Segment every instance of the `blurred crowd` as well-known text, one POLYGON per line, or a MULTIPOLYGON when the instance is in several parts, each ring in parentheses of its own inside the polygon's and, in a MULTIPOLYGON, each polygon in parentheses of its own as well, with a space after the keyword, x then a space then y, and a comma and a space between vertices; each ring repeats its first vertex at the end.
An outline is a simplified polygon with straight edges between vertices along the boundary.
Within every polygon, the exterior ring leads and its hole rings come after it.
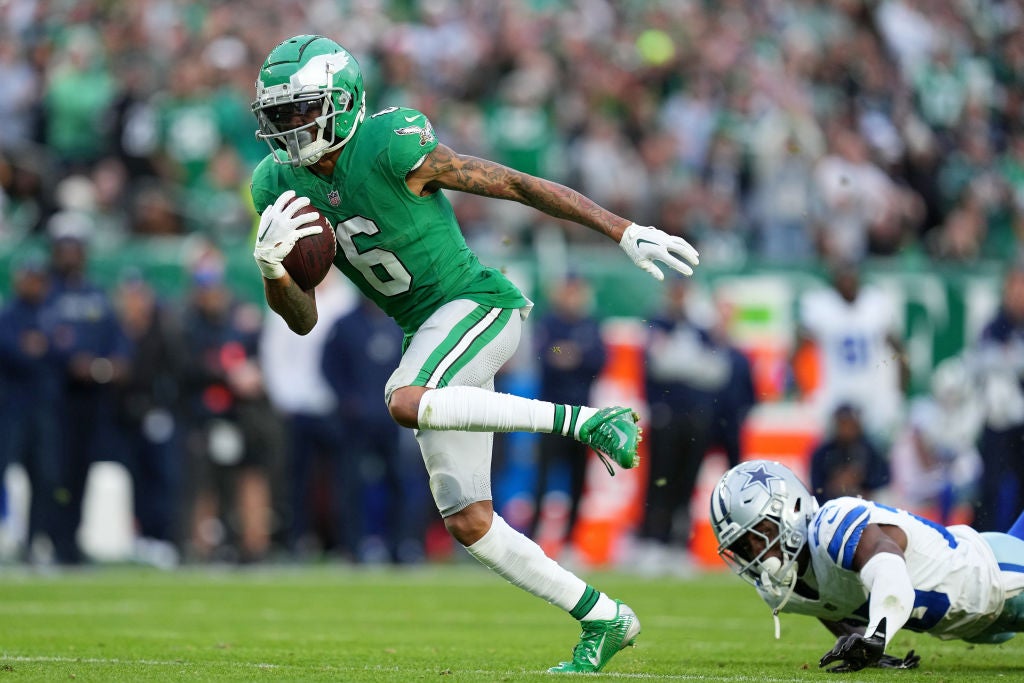
MULTIPOLYGON (((89 238, 71 231, 54 234, 44 251, 26 250, 11 265, 11 293, 0 307, 0 470, 19 464, 27 475, 31 494, 21 538, 9 538, 17 512, 0 499, 0 559, 70 565, 89 560, 80 543, 87 484, 97 462, 118 462, 131 479, 126 494, 134 539, 131 558, 164 567, 190 562, 329 558, 358 563, 416 563, 451 552, 427 493, 426 478, 411 431, 398 428, 384 408, 382 388, 401 357, 402 331, 335 271, 317 287, 319 323, 309 335, 296 336, 276 314, 243 299, 225 275, 223 253, 212 241, 197 242, 181 266, 189 282, 183 296, 164 297, 136 267, 125 267, 112 289, 100 286, 89 276, 89 238)), ((841 495, 859 495, 896 504, 943 523, 966 522, 983 529, 1006 529, 1024 504, 1024 262, 1006 270, 998 308, 962 352, 939 363, 926 392, 911 397, 891 299, 848 262, 803 295, 792 359, 789 400, 802 407, 816 440, 806 453, 790 454, 807 466, 810 485, 821 501, 841 495), (818 361, 814 380, 800 379, 797 368, 810 345, 818 361)), ((760 400, 749 357, 730 337, 729 306, 709 310, 701 284, 675 276, 665 283, 662 308, 641 324, 641 399, 649 461, 642 517, 637 521, 631 565, 652 573, 687 569, 698 475, 709 453, 720 452, 732 464, 748 455, 744 432, 748 417, 760 400)), ((589 403, 610 359, 591 282, 576 272, 550 282, 545 305, 529 322, 526 361, 511 372, 534 375, 530 393, 544 399, 589 403)), ((568 513, 554 533, 557 551, 571 554, 586 477, 586 451, 570 440, 540 438, 534 446, 530 509, 518 521, 531 536, 553 538, 542 530, 550 496, 568 495, 568 513)), ((504 453, 500 439, 494 467, 501 478, 504 453)))
MULTIPOLYGON (((31 492, 20 538, 8 538, 3 551, 22 561, 71 565, 86 561, 81 536, 87 484, 97 462, 122 464, 130 481, 121 494, 133 507, 128 513, 135 542, 128 557, 161 566, 173 566, 182 560, 250 563, 285 554, 298 559, 325 556, 356 562, 418 562, 424 559, 426 527, 431 517, 424 472, 411 432, 400 430, 384 409, 383 386, 401 357, 402 332, 334 272, 318 288, 319 326, 308 336, 295 336, 279 318, 240 298, 224 276, 222 252, 206 242, 187 259, 188 290, 181 298, 162 297, 137 269, 127 267, 111 290, 95 285, 88 273, 90 247, 80 235, 63 232, 50 241, 48 253, 27 252, 12 265, 12 294, 0 311, 0 470, 17 463, 26 472, 31 492)), ((20 512, 0 506, 7 521, 20 512)), ((18 532, 6 522, 2 533, 18 532)))
MULTIPOLYGON (((141 237, 204 233, 221 244, 243 241, 251 229, 247 172, 268 150, 255 140, 251 103, 256 69, 270 49, 286 36, 315 30, 338 40, 357 56, 365 74, 369 112, 397 103, 421 109, 431 118, 440 139, 459 152, 488 156, 517 168, 569 183, 624 216, 684 235, 698 246, 708 263, 742 263, 748 259, 802 263, 836 254, 852 258, 914 254, 966 264, 1016 251, 1024 201, 1024 95, 1024 11, 1017 1, 951 2, 944 0, 674 0, 667 2, 592 0, 333 0, 220 2, 59 0, 11 0, 0 5, 0 118, 0 240, 7 244, 67 220, 86 221, 100 245, 141 237)), ((483 239, 529 243, 536 214, 465 195, 455 202, 465 228, 483 239)), ((596 240, 588 231, 569 229, 568 240, 596 240)))
MULTIPOLYGON (((389 423, 378 396, 401 345, 393 325, 359 302, 344 283, 327 281, 318 334, 300 340, 239 296, 224 276, 223 253, 249 251, 254 213, 248 193, 249 172, 268 150, 254 135, 253 82, 263 57, 286 36, 315 31, 345 44, 363 66, 369 112, 397 103, 425 111, 445 145, 571 185, 621 215, 686 237, 713 266, 845 264, 892 258, 970 265, 1015 260, 1024 226, 1024 9, 1018 1, 952 2, 945 0, 252 0, 196 3, 182 0, 7 0, 0 9, 0 250, 11 255, 12 280, 4 298, 1 361, 5 461, 24 460, 33 483, 31 524, 48 535, 56 562, 81 561, 75 538, 87 466, 100 456, 126 463, 136 487, 136 526, 152 558, 259 560, 277 546, 297 555, 326 550, 357 561, 415 562, 423 559, 431 514, 414 445, 389 423), (127 269, 110 289, 87 279, 90 255, 187 238, 193 246, 186 294, 170 301, 140 271, 127 269)), ((839 474, 840 490, 897 491, 900 503, 922 495, 921 509, 947 520, 966 504, 981 524, 996 526, 1021 502, 1013 455, 1024 451, 1024 400, 1018 375, 999 368, 1024 369, 1024 293, 1010 268, 1002 308, 981 339, 936 373, 932 394, 907 408, 897 362, 885 386, 904 421, 878 427, 881 392, 824 391, 830 443, 821 443, 816 490, 832 490, 836 462, 861 464, 839 474), (883 473, 857 441, 867 432, 886 466, 883 473), (963 396, 972 381, 984 395, 963 396), (950 459, 950 442, 966 459, 950 459)), ((666 310, 649 324, 653 428, 669 451, 693 451, 681 473, 665 456, 658 459, 673 490, 652 479, 654 510, 640 532, 655 544, 686 543, 686 510, 703 449, 717 447, 738 459, 740 425, 752 405, 744 360, 717 322, 685 320, 685 293, 669 288, 666 310)), ((554 222, 516 204, 459 194, 450 197, 470 242, 532 249, 540 226, 566 244, 602 245, 594 233, 554 222)), ((864 350, 902 356, 883 314, 864 330, 865 348, 845 347, 848 370, 864 350)), ((571 348, 573 329, 592 329, 601 311, 592 308, 552 322, 553 348, 571 348)), ((800 337, 827 346, 829 301, 808 302, 800 337)), ((580 348, 577 392, 588 390, 600 358, 580 348)), ((574 518, 583 475, 576 470, 570 489, 574 518)), ((558 352, 554 369, 572 375, 572 359, 558 352)), ((560 458, 545 445, 542 463, 560 458)))

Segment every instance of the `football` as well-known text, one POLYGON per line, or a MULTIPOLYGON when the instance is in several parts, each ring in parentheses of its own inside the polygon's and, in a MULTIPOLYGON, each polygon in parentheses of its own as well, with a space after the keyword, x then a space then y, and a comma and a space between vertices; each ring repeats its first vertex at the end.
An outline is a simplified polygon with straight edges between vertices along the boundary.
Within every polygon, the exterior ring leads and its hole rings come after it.
POLYGON ((316 219, 300 227, 303 228, 318 225, 324 228, 321 233, 300 238, 281 263, 295 282, 305 291, 314 288, 325 278, 333 263, 337 247, 336 237, 331 222, 310 205, 298 211, 297 215, 312 213, 317 215, 316 219))

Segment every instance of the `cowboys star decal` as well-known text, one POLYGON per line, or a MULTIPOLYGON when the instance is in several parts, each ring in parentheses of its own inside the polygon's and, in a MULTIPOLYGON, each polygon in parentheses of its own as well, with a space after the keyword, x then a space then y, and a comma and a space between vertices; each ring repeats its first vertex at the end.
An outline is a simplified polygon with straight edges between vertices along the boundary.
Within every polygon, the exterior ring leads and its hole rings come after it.
POLYGON ((770 495, 771 489, 768 483, 773 480, 782 480, 782 478, 767 471, 764 465, 762 464, 748 470, 743 470, 741 473, 747 476, 747 480, 740 489, 741 491, 756 485, 761 485, 770 495))

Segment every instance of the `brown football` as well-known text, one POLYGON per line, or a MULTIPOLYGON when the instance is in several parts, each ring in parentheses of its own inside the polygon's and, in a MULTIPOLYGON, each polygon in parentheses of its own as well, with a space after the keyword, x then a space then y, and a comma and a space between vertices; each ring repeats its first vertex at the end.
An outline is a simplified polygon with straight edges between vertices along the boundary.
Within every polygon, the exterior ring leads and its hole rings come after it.
POLYGON ((309 223, 303 225, 298 229, 318 225, 324 228, 321 233, 300 238, 282 262, 285 268, 294 281, 305 291, 314 288, 325 278, 333 263, 337 247, 336 236, 330 221, 311 205, 300 210, 297 215, 312 213, 317 214, 317 218, 309 223))

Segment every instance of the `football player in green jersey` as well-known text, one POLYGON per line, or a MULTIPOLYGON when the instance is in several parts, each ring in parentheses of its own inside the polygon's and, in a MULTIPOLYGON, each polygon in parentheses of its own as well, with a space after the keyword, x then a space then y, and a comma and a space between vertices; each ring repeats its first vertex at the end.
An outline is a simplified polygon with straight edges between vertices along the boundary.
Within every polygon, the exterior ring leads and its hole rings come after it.
POLYGON ((261 216, 254 255, 263 277, 267 303, 298 334, 308 333, 318 321, 314 290, 302 291, 281 264, 299 238, 322 230, 298 210, 310 204, 334 224, 339 249, 334 263, 362 292, 398 322, 405 332, 405 352, 385 389, 386 406, 398 424, 415 429, 435 502, 449 532, 479 561, 515 585, 567 611, 581 622, 582 634, 571 659, 550 669, 554 672, 599 672, 616 653, 636 639, 641 627, 632 609, 590 586, 548 557, 535 542, 511 528, 493 509, 490 480, 492 433, 513 431, 556 432, 591 445, 614 474, 609 458, 625 469, 637 466, 638 415, 631 408, 560 405, 494 392, 493 377, 519 344, 522 322, 532 305, 502 273, 483 265, 468 248, 442 188, 520 202, 555 217, 574 221, 617 241, 633 262, 659 280, 664 277, 655 260, 689 276, 699 254, 685 240, 619 217, 567 187, 478 158, 461 155, 439 143, 424 113, 394 106, 367 117, 361 71, 354 57, 337 43, 319 35, 291 37, 273 49, 259 71, 253 108, 259 123, 258 135, 272 150, 253 172, 252 197, 261 216))

